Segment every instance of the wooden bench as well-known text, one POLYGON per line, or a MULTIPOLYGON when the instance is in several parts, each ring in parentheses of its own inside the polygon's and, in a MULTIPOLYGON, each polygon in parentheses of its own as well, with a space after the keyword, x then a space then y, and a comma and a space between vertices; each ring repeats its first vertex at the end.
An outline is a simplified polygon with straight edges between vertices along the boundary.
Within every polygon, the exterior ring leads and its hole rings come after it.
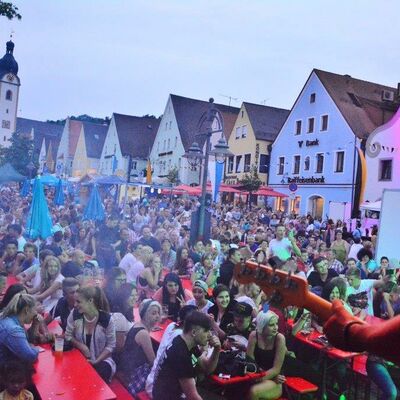
POLYGON ((306 394, 318 392, 319 387, 310 382, 300 377, 286 377, 286 380, 284 385, 289 398, 291 398, 291 392, 294 392, 297 398, 301 398, 301 396, 306 394))
POLYGON ((109 385, 111 389, 115 394, 117 399, 120 400, 133 400, 134 398, 122 384, 115 376, 109 385))

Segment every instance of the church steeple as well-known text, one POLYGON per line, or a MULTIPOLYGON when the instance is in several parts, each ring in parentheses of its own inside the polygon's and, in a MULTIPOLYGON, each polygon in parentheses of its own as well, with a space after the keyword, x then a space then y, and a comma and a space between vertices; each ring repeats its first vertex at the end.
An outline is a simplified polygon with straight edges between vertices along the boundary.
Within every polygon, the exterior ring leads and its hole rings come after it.
POLYGON ((5 74, 9 73, 12 73, 16 75, 18 74, 18 64, 13 55, 14 48, 15 46, 11 39, 6 44, 6 53, 0 61, 0 80, 5 74))

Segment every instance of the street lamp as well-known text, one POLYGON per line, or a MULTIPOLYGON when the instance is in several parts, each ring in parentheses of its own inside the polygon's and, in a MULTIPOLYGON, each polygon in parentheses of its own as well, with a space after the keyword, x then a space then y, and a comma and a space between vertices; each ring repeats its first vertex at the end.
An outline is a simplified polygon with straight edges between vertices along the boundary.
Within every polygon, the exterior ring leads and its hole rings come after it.
POLYGON ((204 162, 203 166, 202 183, 202 188, 199 213, 198 238, 200 239, 204 238, 205 207, 208 165, 210 155, 214 157, 217 163, 224 163, 226 158, 233 155, 233 153, 229 151, 229 148, 223 136, 224 125, 223 116, 213 103, 214 103, 214 99, 210 97, 209 102, 208 109, 201 117, 198 124, 198 132, 197 136, 206 136, 205 149, 205 155, 197 142, 193 143, 183 157, 187 159, 189 166, 195 168, 204 162), (212 151, 210 148, 211 136, 216 133, 220 133, 221 137, 212 151))
POLYGON ((32 173, 35 168, 35 166, 33 162, 31 160, 27 165, 27 167, 26 167, 29 173, 29 178, 32 179, 32 173))

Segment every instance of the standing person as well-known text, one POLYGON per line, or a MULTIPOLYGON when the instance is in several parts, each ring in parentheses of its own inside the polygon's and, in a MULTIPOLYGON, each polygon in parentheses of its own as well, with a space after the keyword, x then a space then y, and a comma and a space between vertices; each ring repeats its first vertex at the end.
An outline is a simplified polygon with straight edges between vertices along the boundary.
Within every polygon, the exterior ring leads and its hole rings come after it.
POLYGON ((323 288, 332 278, 339 276, 337 272, 334 269, 328 268, 328 260, 324 257, 318 257, 313 260, 313 264, 314 270, 309 275, 307 279, 309 284, 312 288, 317 287, 323 288))
POLYGON ((102 290, 98 287, 88 287, 80 288, 77 292, 75 308, 68 318, 65 336, 66 340, 70 340, 75 347, 87 358, 90 363, 105 382, 109 382, 115 372, 115 363, 111 356, 116 344, 116 340, 115 327, 109 311, 109 306, 106 298, 102 290))
POLYGON ((279 223, 276 227, 275 235, 276 233, 276 238, 271 240, 269 244, 270 254, 271 256, 275 256, 279 257, 283 261, 285 261, 291 257, 292 251, 298 256, 301 256, 301 252, 297 245, 297 244, 292 231, 291 230, 286 238, 285 235, 285 226, 279 223))
POLYGON ((330 249, 335 252, 336 256, 336 259, 340 261, 343 265, 348 256, 350 248, 349 244, 343 239, 343 234, 341 230, 336 230, 336 234, 335 239, 332 243, 330 249))
POLYGON ((153 390, 153 400, 176 400, 181 398, 183 393, 187 399, 194 400, 200 400, 202 399, 197 390, 195 380, 196 376, 195 365, 193 365, 193 356, 197 359, 196 363, 205 373, 211 373, 216 367, 218 361, 221 344, 217 337, 210 335, 211 323, 209 318, 205 315, 197 311, 193 311, 185 318, 183 333, 174 339, 171 346, 167 349, 159 363, 155 375, 153 390), (207 344, 213 349, 211 355, 208 359, 199 351, 198 346, 206 346, 207 344))
POLYGON ((146 381, 155 359, 155 354, 150 335, 151 331, 160 320, 161 314, 161 306, 158 302, 148 299, 142 302, 139 309, 140 321, 135 323, 128 333, 123 351, 122 351, 118 367, 121 373, 121 378, 130 393, 134 396, 138 393, 144 390, 146 381))
POLYGON ((228 287, 232 287, 231 286, 233 275, 234 268, 236 264, 240 263, 242 257, 239 248, 231 248, 228 253, 228 257, 226 261, 221 265, 219 273, 219 277, 217 279, 217 284, 222 284, 228 287))
POLYGON ((5 362, 17 359, 32 363, 37 359, 39 351, 31 346, 28 341, 24 326, 27 324, 32 324, 31 328, 38 333, 41 320, 37 313, 36 305, 36 301, 33 296, 22 293, 17 293, 3 310, 0 319, 0 364, 4 364, 5 362))
POLYGON ((268 399, 272 400, 277 399, 282 395, 282 385, 285 381, 285 377, 281 373, 282 368, 286 352, 286 345, 285 338, 282 334, 278 333, 278 316, 272 311, 265 312, 261 311, 257 316, 256 323, 256 331, 250 333, 247 351, 247 356, 255 361, 260 368, 268 372, 261 382, 252 386, 250 390, 250 399, 255 400, 268 399))

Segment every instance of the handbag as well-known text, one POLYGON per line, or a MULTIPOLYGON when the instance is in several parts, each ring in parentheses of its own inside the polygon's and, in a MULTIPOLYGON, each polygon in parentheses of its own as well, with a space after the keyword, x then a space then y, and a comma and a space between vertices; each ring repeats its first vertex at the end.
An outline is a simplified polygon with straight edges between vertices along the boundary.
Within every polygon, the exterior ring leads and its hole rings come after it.
POLYGON ((238 376, 243 376, 249 373, 255 373, 259 371, 258 367, 255 363, 250 361, 246 359, 245 353, 241 351, 221 351, 215 373, 218 374, 230 375, 231 377, 238 376))

